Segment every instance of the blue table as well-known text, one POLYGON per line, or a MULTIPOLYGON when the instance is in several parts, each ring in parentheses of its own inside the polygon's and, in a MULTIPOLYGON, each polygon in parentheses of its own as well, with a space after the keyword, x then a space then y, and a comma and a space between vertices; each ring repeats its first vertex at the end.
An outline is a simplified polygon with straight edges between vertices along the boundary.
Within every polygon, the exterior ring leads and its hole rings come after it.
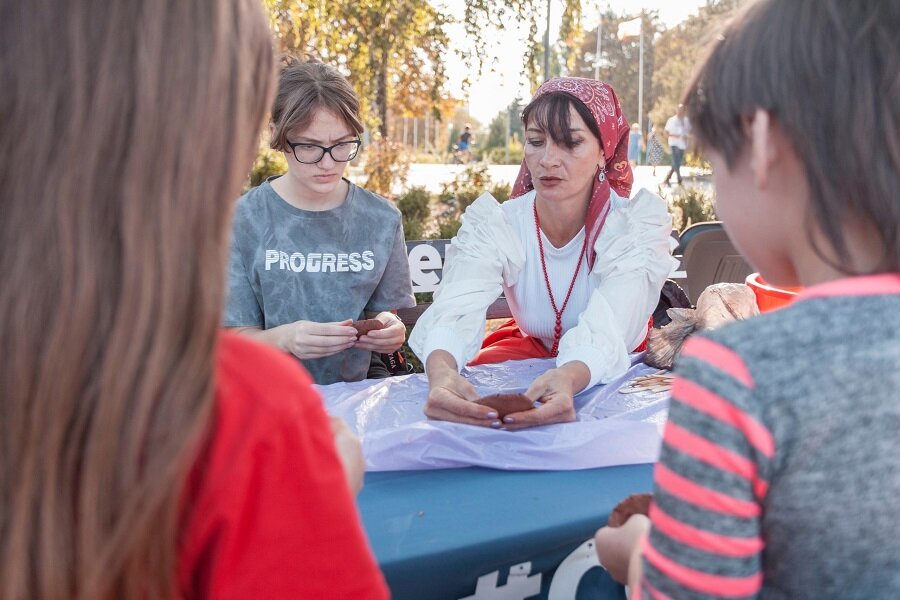
POLYGON ((358 500, 365 528, 395 600, 474 600, 542 598, 557 600, 565 580, 575 574, 577 593, 566 598, 624 598, 623 589, 612 582, 603 570, 595 567, 579 577, 573 551, 586 552, 582 546, 607 519, 612 508, 626 495, 652 490, 652 464, 574 471, 503 471, 479 468, 369 473, 358 500), (565 558, 567 568, 556 569, 565 558))

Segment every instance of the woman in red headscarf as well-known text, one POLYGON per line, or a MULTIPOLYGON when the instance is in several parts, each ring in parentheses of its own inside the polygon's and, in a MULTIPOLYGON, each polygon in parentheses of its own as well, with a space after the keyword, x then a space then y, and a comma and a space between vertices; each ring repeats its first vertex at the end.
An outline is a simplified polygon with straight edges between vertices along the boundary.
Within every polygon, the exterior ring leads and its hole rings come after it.
POLYGON ((482 195, 466 211, 461 229, 447 251, 447 269, 432 306, 421 316, 410 337, 410 345, 426 366, 430 387, 425 413, 431 418, 510 429, 575 420, 573 396, 585 388, 620 377, 630 366, 628 354, 645 339, 648 320, 657 304, 661 287, 676 261, 670 255, 671 220, 664 201, 644 189, 629 201, 633 177, 627 154, 629 128, 612 87, 598 81, 578 78, 557 78, 543 84, 522 114, 525 131, 525 157, 513 190, 513 198, 501 205, 489 194, 482 195), (535 379, 525 393, 540 407, 506 416, 501 421, 494 409, 474 403, 480 394, 458 373, 464 364, 553 356, 557 366, 535 379), (483 341, 486 308, 504 292, 515 320, 483 341))

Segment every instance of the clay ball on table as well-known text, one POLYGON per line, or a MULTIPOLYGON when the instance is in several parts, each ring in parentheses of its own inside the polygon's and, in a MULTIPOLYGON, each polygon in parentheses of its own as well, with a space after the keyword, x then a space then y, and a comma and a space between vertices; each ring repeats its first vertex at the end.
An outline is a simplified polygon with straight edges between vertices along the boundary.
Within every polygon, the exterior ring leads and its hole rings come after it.
POLYGON ((525 395, 520 393, 499 393, 481 397, 476 403, 494 408, 497 412, 500 419, 509 414, 529 410, 534 408, 534 404, 532 400, 525 395))
POLYGON ((608 521, 608 526, 613 527, 619 527, 625 524, 630 517, 635 514, 649 515, 649 509, 653 494, 645 493, 629 495, 616 506, 610 514, 608 521))

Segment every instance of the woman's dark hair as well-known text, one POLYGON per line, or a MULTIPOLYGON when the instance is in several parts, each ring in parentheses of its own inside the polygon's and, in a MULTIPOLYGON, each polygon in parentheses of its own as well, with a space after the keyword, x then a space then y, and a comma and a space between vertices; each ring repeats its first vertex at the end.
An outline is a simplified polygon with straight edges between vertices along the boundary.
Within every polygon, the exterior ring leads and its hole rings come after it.
POLYGON ((272 40, 260 0, 180 0, 173 2, 118 2, 83 0, 0 0, 0 194, 0 528, 0 598, 95 599, 182 597, 175 584, 181 531, 191 506, 187 481, 214 426, 215 358, 224 294, 224 276, 232 206, 251 164, 274 85, 272 40))
MULTIPOLYGON (((742 120, 759 108, 770 112, 785 133, 803 165, 810 192, 812 218, 807 233, 813 241, 812 226, 817 226, 833 248, 838 264, 832 265, 850 274, 848 246, 841 227, 850 220, 874 226, 885 252, 876 271, 900 271, 900 80, 900 3, 896 0, 762 0, 747 5, 719 35, 688 88, 683 101, 700 144, 722 154, 731 169, 745 150, 747 140, 742 120)), ((829 255, 813 243, 821 257, 829 255)))
POLYGON ((562 144, 569 148, 575 147, 575 141, 572 136, 570 120, 570 106, 573 106, 602 147, 602 139, 596 123, 590 111, 584 103, 574 96, 565 92, 556 91, 544 94, 532 100, 524 109, 522 113, 522 121, 526 129, 530 123, 545 131, 556 144, 562 144))
POLYGON ((363 125, 360 118, 360 105, 358 97, 349 81, 335 68, 312 58, 302 60, 286 56, 283 63, 272 113, 273 132, 270 144, 273 149, 283 151, 290 151, 287 141, 289 136, 306 127, 310 123, 317 109, 327 109, 341 118, 352 132, 359 137, 363 132, 363 125))

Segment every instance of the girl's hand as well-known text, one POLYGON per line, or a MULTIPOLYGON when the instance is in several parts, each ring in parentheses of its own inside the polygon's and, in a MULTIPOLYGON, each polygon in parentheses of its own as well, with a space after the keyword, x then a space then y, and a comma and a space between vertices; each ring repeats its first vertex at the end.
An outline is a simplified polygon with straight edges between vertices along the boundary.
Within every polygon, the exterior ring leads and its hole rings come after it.
POLYGON ((301 359, 310 359, 330 356, 352 347, 356 344, 357 332, 351 325, 352 319, 339 322, 319 323, 308 321, 298 321, 282 327, 280 347, 301 359))
POLYGON ((432 419, 499 428, 501 424, 496 411, 492 408, 474 403, 481 397, 474 387, 457 372, 454 359, 445 351, 438 350, 431 353, 427 360, 427 368, 429 383, 429 391, 424 413, 432 419))
POLYGON ((346 423, 338 417, 331 416, 330 419, 332 431, 337 452, 345 472, 351 492, 355 495, 362 489, 365 469, 365 463, 359 439, 355 436, 346 423))
POLYGON ((401 347, 406 337, 406 329, 405 325, 397 316, 390 312, 383 312, 374 317, 385 325, 384 329, 370 331, 365 335, 360 337, 354 347, 364 350, 381 353, 390 353, 395 351, 401 347))
POLYGON ((536 379, 524 394, 533 400, 539 401, 543 404, 536 409, 510 414, 503 418, 503 426, 509 430, 514 430, 541 425, 575 421, 574 395, 583 389, 589 380, 590 374, 586 365, 578 360, 547 371, 536 379))

